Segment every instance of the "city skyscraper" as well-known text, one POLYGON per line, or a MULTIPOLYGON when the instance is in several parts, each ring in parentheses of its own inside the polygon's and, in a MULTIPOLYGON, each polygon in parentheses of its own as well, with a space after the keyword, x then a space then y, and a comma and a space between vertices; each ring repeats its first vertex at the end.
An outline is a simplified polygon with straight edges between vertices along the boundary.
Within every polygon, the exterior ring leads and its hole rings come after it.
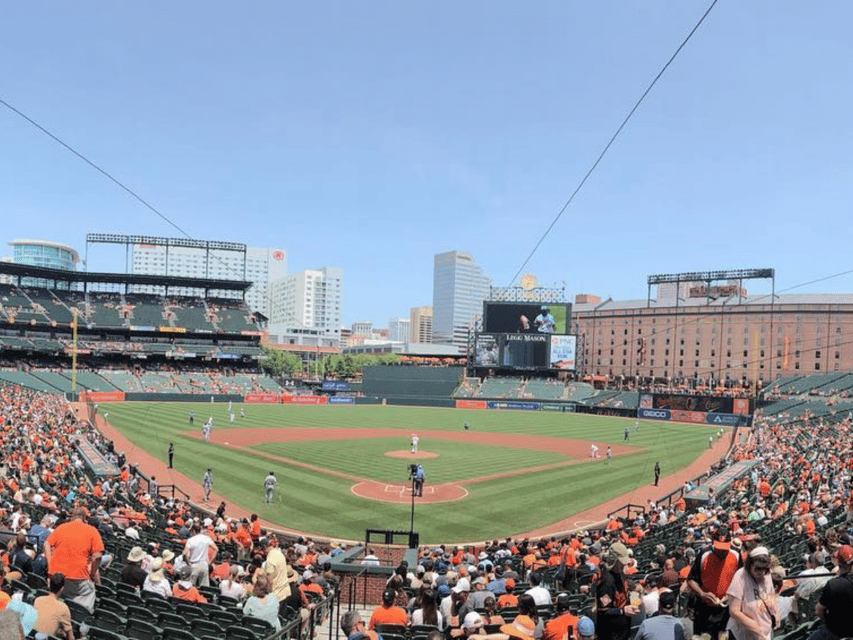
POLYGON ((488 297, 491 281, 469 253, 454 250, 434 255, 434 266, 432 342, 443 344, 453 344, 462 350, 467 347, 470 326, 481 316, 484 300, 488 297))
POLYGON ((427 344, 432 343, 433 310, 431 306, 423 306, 410 309, 410 329, 409 342, 427 344))

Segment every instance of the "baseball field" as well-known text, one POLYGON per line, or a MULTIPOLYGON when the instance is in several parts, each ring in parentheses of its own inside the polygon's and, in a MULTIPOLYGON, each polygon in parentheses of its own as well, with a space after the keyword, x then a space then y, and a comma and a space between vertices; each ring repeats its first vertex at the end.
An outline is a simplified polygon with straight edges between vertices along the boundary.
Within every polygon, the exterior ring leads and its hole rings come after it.
MULTIPOLYGON (((415 498, 414 527, 423 542, 472 541, 523 533, 547 526, 651 482, 655 463, 659 460, 665 476, 684 468, 706 450, 712 427, 641 421, 635 432, 633 420, 568 413, 463 410, 369 405, 352 406, 234 405, 235 418, 232 424, 226 403, 117 403, 107 407, 109 423, 140 449, 166 462, 169 442, 175 442, 174 470, 199 483, 206 468, 213 469, 214 492, 284 528, 321 536, 360 540, 367 528, 409 530, 411 511, 410 464, 423 464, 426 480, 423 498, 415 498), (263 504, 263 479, 273 469, 279 484, 271 505, 263 504), (214 424, 209 441, 203 440, 201 426, 212 415, 214 424), (419 435, 419 454, 411 454, 411 435, 419 435), (599 458, 589 458, 592 445, 597 445, 599 458), (605 456, 608 445, 612 447, 612 461, 605 456), (623 438, 626 427, 631 429, 629 441, 623 438), (189 421, 189 411, 196 411, 193 425, 189 421)), ((157 477, 160 485, 171 483, 170 478, 157 477)))

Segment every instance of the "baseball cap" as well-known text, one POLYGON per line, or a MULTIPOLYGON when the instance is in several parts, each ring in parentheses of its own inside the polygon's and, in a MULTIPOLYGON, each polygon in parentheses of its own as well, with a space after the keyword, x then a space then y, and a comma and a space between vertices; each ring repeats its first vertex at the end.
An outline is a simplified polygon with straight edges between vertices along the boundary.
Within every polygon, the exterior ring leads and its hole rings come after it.
POLYGON ((584 616, 579 619, 578 623, 577 628, 579 635, 584 636, 593 636, 595 632, 595 626, 592 620, 588 616, 584 616))
POLYGON ((437 590, 439 596, 443 598, 450 595, 451 591, 450 587, 446 584, 439 585, 437 590))
POLYGON ((483 620, 479 613, 472 611, 465 615, 463 622, 463 628, 468 629, 473 629, 479 626, 483 625, 483 620))
POLYGON ((515 587, 516 583, 514 579, 512 578, 507 578, 505 581, 505 587, 507 591, 511 591, 515 587))
POLYGON ((467 578, 461 578, 453 588, 453 592, 457 593, 466 592, 470 592, 470 584, 467 578))
POLYGON ((853 547, 850 545, 841 545, 837 550, 836 555, 838 562, 847 565, 853 563, 853 547))

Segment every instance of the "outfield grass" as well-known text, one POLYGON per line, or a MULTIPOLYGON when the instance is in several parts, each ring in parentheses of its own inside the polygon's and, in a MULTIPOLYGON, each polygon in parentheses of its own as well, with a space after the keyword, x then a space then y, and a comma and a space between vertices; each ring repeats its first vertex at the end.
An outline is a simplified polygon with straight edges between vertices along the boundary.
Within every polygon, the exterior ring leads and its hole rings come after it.
MULTIPOLYGON (((245 405, 247 416, 228 424, 226 405, 163 403, 126 403, 107 406, 110 422, 138 447, 165 461, 169 441, 176 442, 176 470, 200 481, 205 468, 214 468, 214 491, 280 525, 313 534, 363 540, 365 528, 409 529, 410 505, 373 502, 351 494, 352 480, 276 462, 265 456, 283 457, 368 479, 405 484, 407 460, 384 456, 385 451, 408 449, 410 440, 401 437, 297 442, 255 442, 249 450, 237 450, 195 438, 209 414, 214 416, 214 433, 221 437, 223 430, 250 428, 328 427, 404 429, 408 431, 460 431, 467 420, 475 433, 513 434, 578 439, 596 442, 603 453, 607 444, 622 444, 624 429, 634 421, 581 414, 513 411, 481 411, 384 406, 329 406, 245 405), (273 467, 280 482, 281 503, 267 506, 262 503, 262 480, 273 467), (196 410, 195 426, 188 425, 188 411, 196 410)), ((642 422, 639 431, 631 434, 630 445, 640 452, 616 457, 609 466, 602 461, 583 460, 576 464, 465 485, 469 496, 451 504, 416 504, 415 527, 424 542, 453 542, 499 537, 545 526, 650 482, 655 461, 660 461, 665 475, 686 467, 704 450, 713 427, 642 422)), ((421 439, 421 450, 441 454, 438 458, 423 461, 428 483, 454 481, 565 461, 570 458, 551 451, 457 442, 431 437, 421 439)))

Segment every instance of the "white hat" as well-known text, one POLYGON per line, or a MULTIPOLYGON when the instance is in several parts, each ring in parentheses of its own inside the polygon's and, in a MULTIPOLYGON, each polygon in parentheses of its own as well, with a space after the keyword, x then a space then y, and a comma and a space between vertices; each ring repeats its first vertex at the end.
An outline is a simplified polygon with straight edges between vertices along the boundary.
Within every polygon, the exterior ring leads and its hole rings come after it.
POLYGON ((472 611, 467 613, 463 621, 462 625, 464 629, 473 629, 484 624, 483 620, 479 613, 472 611))
POLYGON ((461 578, 453 588, 452 591, 456 593, 466 592, 470 592, 470 584, 467 578, 461 578))

